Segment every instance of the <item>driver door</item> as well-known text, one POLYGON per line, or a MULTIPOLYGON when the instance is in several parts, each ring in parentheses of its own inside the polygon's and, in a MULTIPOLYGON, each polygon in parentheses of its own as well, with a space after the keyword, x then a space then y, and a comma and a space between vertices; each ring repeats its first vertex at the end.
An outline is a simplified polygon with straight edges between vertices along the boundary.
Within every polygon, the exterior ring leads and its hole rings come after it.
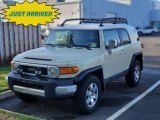
POLYGON ((124 48, 125 47, 121 46, 121 42, 119 34, 117 29, 112 29, 110 30, 104 30, 104 39, 106 44, 109 44, 109 41, 112 40, 117 40, 118 42, 118 47, 113 49, 111 49, 111 53, 110 54, 108 47, 107 49, 107 45, 106 48, 104 58, 104 78, 107 79, 111 77, 115 77, 113 76, 120 74, 124 69, 124 59, 125 59, 123 55, 124 48))

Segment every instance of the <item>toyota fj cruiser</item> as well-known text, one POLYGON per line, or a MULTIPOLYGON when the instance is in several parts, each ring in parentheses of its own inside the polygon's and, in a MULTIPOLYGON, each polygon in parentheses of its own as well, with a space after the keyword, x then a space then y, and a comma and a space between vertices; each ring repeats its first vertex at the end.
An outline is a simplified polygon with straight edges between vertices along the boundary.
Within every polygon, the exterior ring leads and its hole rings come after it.
POLYGON ((14 91, 18 98, 19 98, 26 102, 30 102, 35 100, 35 97, 39 96, 47 98, 55 99, 59 98, 63 99, 68 98, 72 98, 76 106, 81 113, 92 113, 97 107, 101 97, 101 92, 105 90, 105 84, 109 81, 120 77, 125 76, 127 85, 132 86, 136 86, 139 82, 141 78, 141 72, 143 68, 143 59, 141 42, 140 42, 136 31, 134 27, 128 25, 126 19, 120 18, 110 18, 106 19, 68 19, 63 22, 60 26, 55 28, 50 31, 48 38, 47 38, 43 47, 25 52, 16 56, 12 62, 12 70, 8 76, 8 80, 9 88, 14 91), (66 25, 66 22, 71 22, 74 21, 79 21, 79 24, 73 25, 66 25))

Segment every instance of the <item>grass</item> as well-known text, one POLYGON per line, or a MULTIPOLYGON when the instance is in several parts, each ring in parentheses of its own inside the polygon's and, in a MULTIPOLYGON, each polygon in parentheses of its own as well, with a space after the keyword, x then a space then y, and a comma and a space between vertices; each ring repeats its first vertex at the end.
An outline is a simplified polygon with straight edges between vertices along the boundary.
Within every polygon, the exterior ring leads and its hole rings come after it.
MULTIPOLYGON (((0 120, 40 120, 40 118, 38 118, 22 114, 11 112, 6 110, 0 109, 0 120)), ((10 71, 10 66, 8 65, 6 66, 0 66, 0 92, 2 92, 8 90, 8 86, 6 80, 5 82, 5 78, 10 71)))
POLYGON ((0 109, 0 120, 40 120, 42 119, 38 118, 26 115, 12 112, 6 110, 0 109))
POLYGON ((6 80, 5 82, 5 78, 10 71, 10 66, 8 65, 4 66, 0 66, 0 92, 2 92, 8 90, 8 86, 6 80))

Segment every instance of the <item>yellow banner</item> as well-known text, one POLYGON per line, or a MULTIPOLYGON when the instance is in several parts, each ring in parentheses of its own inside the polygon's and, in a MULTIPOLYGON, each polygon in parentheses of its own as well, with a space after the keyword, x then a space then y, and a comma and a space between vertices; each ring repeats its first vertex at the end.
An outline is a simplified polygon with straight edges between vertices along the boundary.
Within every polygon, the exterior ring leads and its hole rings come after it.
POLYGON ((14 22, 17 24, 15 25, 23 24, 25 26, 31 25, 36 26, 40 24, 45 26, 46 22, 54 22, 54 19, 58 19, 58 15, 60 15, 61 14, 57 11, 60 10, 56 8, 55 9, 53 5, 46 5, 46 3, 39 3, 36 1, 31 2, 25 1, 23 2, 25 3, 17 3, 13 6, 7 6, 9 7, 2 10, 4 11, 0 14, 4 15, 3 19, 8 19, 8 22, 14 22))

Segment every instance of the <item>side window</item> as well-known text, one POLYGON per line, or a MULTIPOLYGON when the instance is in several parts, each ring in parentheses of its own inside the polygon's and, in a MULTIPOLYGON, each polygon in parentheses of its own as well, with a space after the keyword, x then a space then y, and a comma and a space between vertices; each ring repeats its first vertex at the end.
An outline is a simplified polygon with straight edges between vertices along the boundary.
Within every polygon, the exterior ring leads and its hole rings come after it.
POLYGON ((122 45, 125 45, 130 43, 130 38, 128 33, 127 30, 123 29, 120 29, 120 32, 122 41, 122 45))
POLYGON ((120 39, 118 31, 116 29, 114 30, 104 30, 104 38, 105 42, 109 44, 110 39, 111 40, 115 40, 113 39, 118 40, 118 47, 120 44, 120 39))

